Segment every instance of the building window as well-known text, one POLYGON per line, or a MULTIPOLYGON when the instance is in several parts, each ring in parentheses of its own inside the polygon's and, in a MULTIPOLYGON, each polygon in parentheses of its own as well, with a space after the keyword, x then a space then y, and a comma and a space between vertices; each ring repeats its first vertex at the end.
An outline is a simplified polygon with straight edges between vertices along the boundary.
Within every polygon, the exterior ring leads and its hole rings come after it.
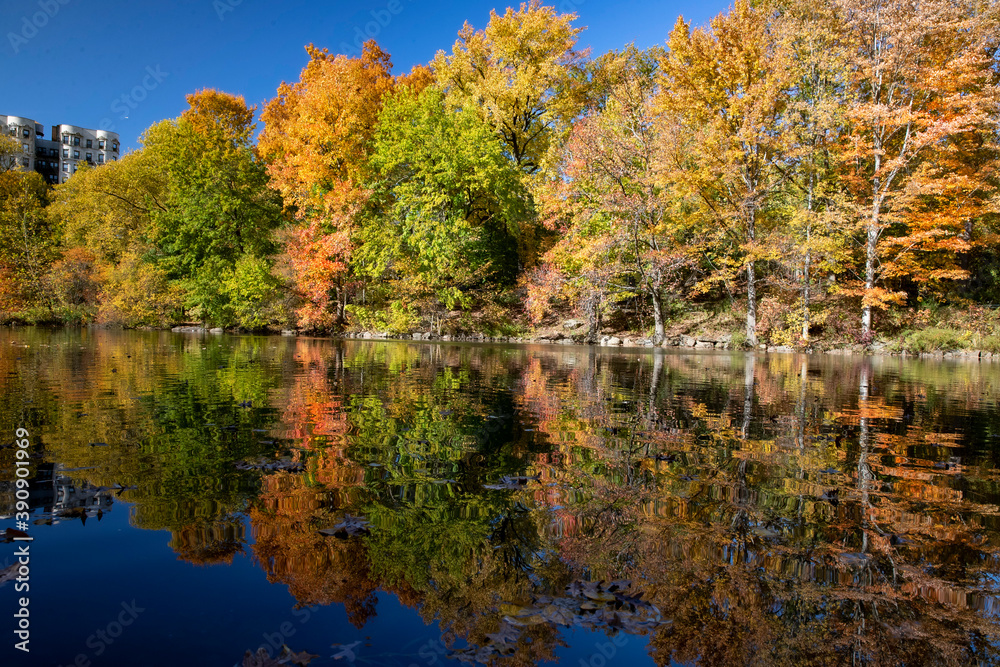
POLYGON ((23 136, 24 138, 28 138, 30 136, 30 132, 29 129, 25 128, 23 130, 23 136))
POLYGON ((119 145, 117 141, 114 141, 112 144, 112 149, 114 152, 118 152, 119 148, 119 145))
POLYGON ((88 152, 87 154, 86 152, 86 160, 91 163, 93 162, 93 160, 92 153, 88 152))
POLYGON ((97 160, 98 164, 103 164, 104 162, 104 155, 102 154, 98 154, 97 160))
POLYGON ((15 137, 16 137, 17 133, 17 129, 15 128, 11 128, 10 131, 10 136, 15 137))
POLYGON ((63 149, 63 158, 68 158, 69 156, 69 150, 67 149, 63 149))
POLYGON ((67 135, 63 135, 63 144, 69 145, 69 136, 67 135))
POLYGON ((98 144, 99 149, 103 150, 105 149, 105 145, 106 143, 104 139, 99 139, 98 144))
POLYGON ((80 146, 81 140, 80 142, 80 137, 74 137, 73 140, 73 145, 76 146, 80 146))
POLYGON ((30 166, 29 158, 23 158, 22 163, 22 165, 26 168, 30 166))
POLYGON ((91 139, 87 139, 86 142, 86 147, 88 148, 92 148, 92 141, 91 139))
POLYGON ((63 172, 68 172, 68 163, 64 162, 62 164, 62 168, 63 172))
POLYGON ((25 143, 23 145, 23 152, 29 152, 29 144, 25 143))
POLYGON ((73 158, 75 159, 79 159, 80 155, 80 153, 78 150, 74 150, 73 153, 73 158))

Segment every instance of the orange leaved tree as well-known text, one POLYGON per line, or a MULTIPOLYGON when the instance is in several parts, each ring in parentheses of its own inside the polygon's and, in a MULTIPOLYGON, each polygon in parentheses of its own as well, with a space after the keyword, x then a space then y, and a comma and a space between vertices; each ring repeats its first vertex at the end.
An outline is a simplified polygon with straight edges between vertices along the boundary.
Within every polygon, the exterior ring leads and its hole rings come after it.
POLYGON ((335 55, 311 45, 306 48, 311 59, 296 84, 282 83, 275 98, 267 104, 261 116, 265 126, 257 148, 268 163, 273 185, 280 191, 299 222, 286 239, 289 275, 303 304, 298 313, 300 325, 320 330, 343 324, 348 297, 352 235, 357 223, 357 215, 370 198, 367 182, 369 156, 383 98, 394 86, 389 56, 373 41, 368 41, 359 58, 335 55))
POLYGON ((980 175, 967 171, 961 183, 944 169, 957 144, 995 120, 998 100, 993 59, 998 28, 996 3, 965 0, 836 0, 841 12, 845 38, 849 45, 850 86, 847 110, 849 129, 846 145, 847 168, 844 182, 849 190, 864 239, 864 264, 862 296, 862 337, 871 339, 873 310, 901 300, 906 294, 884 287, 883 280, 904 276, 937 280, 964 278, 964 271, 950 259, 968 248, 961 234, 972 212, 962 210, 962 192, 975 192, 980 175), (912 261, 918 251, 930 265, 912 261))

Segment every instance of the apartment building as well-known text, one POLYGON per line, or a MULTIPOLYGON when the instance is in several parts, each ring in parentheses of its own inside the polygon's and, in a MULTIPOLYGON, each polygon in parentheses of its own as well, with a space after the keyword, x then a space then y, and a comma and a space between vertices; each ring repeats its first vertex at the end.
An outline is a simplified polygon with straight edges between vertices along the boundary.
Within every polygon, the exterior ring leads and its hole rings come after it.
POLYGON ((22 143, 23 155, 18 159, 22 168, 39 172, 51 184, 63 183, 75 172, 80 164, 101 165, 118 159, 120 154, 120 141, 117 133, 104 130, 94 130, 66 124, 51 126, 50 138, 46 140, 44 126, 30 119, 14 116, 0 115, 0 131, 6 130, 9 135, 22 143))

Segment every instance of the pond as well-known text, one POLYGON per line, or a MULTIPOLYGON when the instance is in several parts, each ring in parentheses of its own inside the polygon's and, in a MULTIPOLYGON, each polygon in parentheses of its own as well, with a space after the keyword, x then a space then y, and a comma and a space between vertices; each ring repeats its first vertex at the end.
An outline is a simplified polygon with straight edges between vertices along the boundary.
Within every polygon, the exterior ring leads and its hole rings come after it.
POLYGON ((0 569, 2 665, 243 665, 246 650, 313 654, 310 665, 608 665, 989 664, 997 662, 1000 531, 1000 364, 877 357, 371 341, 82 330, 2 329, 0 333, 2 436, 0 447, 0 569))

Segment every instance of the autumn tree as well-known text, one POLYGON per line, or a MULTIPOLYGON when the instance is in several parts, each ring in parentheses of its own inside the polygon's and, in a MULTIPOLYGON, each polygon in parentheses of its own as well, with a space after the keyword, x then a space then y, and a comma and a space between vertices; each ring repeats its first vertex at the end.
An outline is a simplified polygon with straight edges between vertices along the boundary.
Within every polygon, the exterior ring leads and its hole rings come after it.
POLYGON ((281 199, 269 186, 268 176, 252 145, 254 107, 247 107, 243 98, 207 90, 187 96, 191 108, 175 121, 164 121, 150 128, 143 138, 143 151, 148 153, 168 183, 161 208, 153 209, 149 239, 159 252, 159 263, 185 288, 188 304, 199 318, 226 326, 234 324, 253 329, 264 324, 253 316, 274 286, 270 284, 270 258, 275 249, 274 232, 281 222, 281 199), (252 308, 242 307, 249 296, 252 308))
MULTIPOLYGON (((560 231, 560 240, 545 257, 569 276, 590 324, 592 339, 596 334, 603 299, 637 292, 650 300, 654 323, 654 343, 661 343, 665 334, 663 307, 664 291, 676 282, 680 269, 689 262, 685 251, 677 247, 676 203, 664 189, 660 175, 660 125, 655 122, 652 104, 658 81, 658 60, 663 56, 659 48, 643 53, 632 47, 604 62, 613 83, 608 96, 598 109, 576 124, 564 151, 562 174, 550 180, 548 193, 542 200, 547 214, 560 231)), ((535 290, 544 289, 544 282, 532 284, 535 290)))
POLYGON ((24 155, 22 147, 15 138, 4 133, 0 135, 0 173, 10 171, 18 168, 19 159, 24 155))
POLYGON ((58 239, 52 224, 43 211, 48 199, 48 188, 39 173, 14 170, 0 173, 0 311, 11 313, 38 306, 46 306, 51 310, 52 303, 44 289, 43 278, 48 267, 55 258, 58 239))
POLYGON ((103 323, 127 326, 163 326, 172 322, 183 303, 182 289, 170 282, 165 268, 158 263, 159 254, 152 242, 154 215, 165 211, 168 182, 150 152, 136 151, 99 168, 81 168, 68 181, 57 186, 47 213, 61 228, 62 259, 54 265, 48 279, 53 292, 66 305, 92 303, 92 290, 97 289, 97 320, 103 323))
MULTIPOLYGON (((288 234, 285 244, 289 277, 298 291, 303 303, 298 312, 300 325, 311 328, 327 328, 344 323, 350 277, 352 243, 358 216, 370 197, 368 169, 373 140, 384 95, 394 88, 390 57, 373 41, 368 41, 359 58, 335 55, 311 45, 306 49, 311 59, 295 84, 282 83, 275 98, 268 103, 261 115, 264 126, 257 148, 267 163, 272 182, 296 216, 297 225, 288 234)), ((426 79, 426 74, 417 74, 417 79, 426 79)))
MULTIPOLYGON (((996 118, 997 92, 992 48, 998 33, 996 5, 974 1, 954 2, 939 0, 918 3, 905 0, 837 0, 849 49, 850 84, 847 114, 850 125, 846 151, 850 163, 843 182, 850 190, 864 240, 864 264, 862 296, 862 336, 872 336, 872 310, 901 300, 906 294, 882 285, 885 280, 925 271, 906 264, 915 248, 966 250, 961 233, 969 214, 939 216, 941 207, 932 203, 955 185, 939 178, 941 166, 922 166, 940 148, 969 136, 996 118)), ((965 272, 953 264, 934 267, 925 277, 936 280, 962 278, 965 272)), ((958 189, 968 192, 979 190, 975 172, 966 174, 958 189)))
POLYGON ((470 290, 487 285, 509 286, 517 277, 517 232, 527 214, 527 194, 517 171, 504 154, 503 145, 486 123, 472 109, 448 109, 441 89, 431 86, 418 93, 405 86, 384 103, 371 161, 380 181, 380 205, 362 232, 364 242, 357 255, 359 269, 377 277, 394 280, 410 297, 429 293, 449 311, 468 301, 470 290))
MULTIPOLYGON (((747 299, 746 334, 748 344, 757 344, 758 263, 774 255, 763 236, 767 221, 765 215, 773 196, 786 179, 785 161, 788 145, 785 115, 791 78, 791 54, 775 33, 774 16, 764 7, 757 7, 745 0, 738 1, 729 13, 715 17, 707 29, 693 29, 680 18, 669 38, 667 54, 662 63, 663 79, 658 104, 665 122, 675 126, 672 136, 689 135, 682 151, 676 147, 667 158, 671 165, 668 180, 697 204, 705 224, 717 230, 719 241, 735 245, 730 266, 741 266, 745 274, 747 299)), ((730 273, 727 266, 716 276, 725 279, 730 273)))
MULTIPOLYGON (((454 108, 474 109, 494 130, 503 143, 508 158, 524 176, 526 184, 533 188, 542 173, 553 165, 554 155, 583 107, 586 94, 584 61, 587 54, 574 49, 581 29, 574 27, 575 14, 559 14, 553 8, 542 6, 539 0, 532 0, 516 10, 509 8, 502 16, 493 11, 485 29, 476 32, 468 22, 464 25, 450 55, 440 50, 432 63, 438 84, 445 90, 448 103, 454 108)), ((531 222, 520 231, 522 266, 531 266, 543 243, 538 226, 531 222)))
POLYGON ((792 91, 786 112, 790 142, 788 153, 789 172, 785 202, 788 234, 778 241, 793 271, 796 287, 801 296, 801 340, 808 341, 810 336, 811 312, 818 272, 835 273, 842 271, 849 258, 850 245, 839 195, 840 140, 844 131, 843 99, 847 80, 846 55, 840 33, 840 16, 834 4, 796 0, 783 7, 778 31, 793 55, 792 66, 792 91))

